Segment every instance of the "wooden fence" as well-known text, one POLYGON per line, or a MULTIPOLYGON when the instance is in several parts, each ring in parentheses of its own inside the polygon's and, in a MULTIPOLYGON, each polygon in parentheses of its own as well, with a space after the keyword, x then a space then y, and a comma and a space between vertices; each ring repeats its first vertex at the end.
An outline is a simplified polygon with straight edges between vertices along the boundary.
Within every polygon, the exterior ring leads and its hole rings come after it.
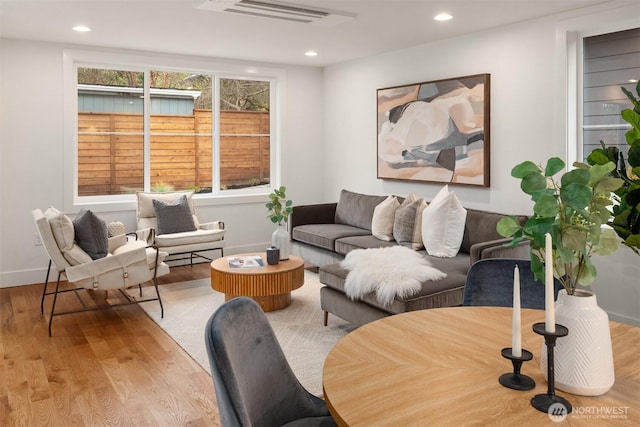
MULTIPOLYGON (((113 113, 78 113, 78 191, 81 196, 131 193, 143 188, 143 119, 141 114, 113 113)), ((194 115, 151 115, 150 122, 151 142, 150 147, 152 188, 168 185, 177 190, 199 187, 210 188, 212 184, 212 116, 210 110, 194 110, 194 115)), ((269 134, 269 113, 248 111, 222 111, 220 121, 220 150, 220 180, 223 187, 245 186, 268 181, 270 172, 270 141, 268 136, 257 136, 269 134)))

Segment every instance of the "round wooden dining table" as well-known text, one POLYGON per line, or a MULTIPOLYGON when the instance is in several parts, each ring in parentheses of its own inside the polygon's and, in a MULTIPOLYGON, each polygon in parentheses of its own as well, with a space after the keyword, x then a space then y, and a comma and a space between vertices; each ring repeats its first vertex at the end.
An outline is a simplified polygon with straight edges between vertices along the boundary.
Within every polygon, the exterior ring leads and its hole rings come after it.
POLYGON ((540 359, 543 337, 532 331, 532 324, 544 321, 544 311, 522 309, 522 348, 533 353, 533 359, 523 364, 521 372, 535 380, 535 389, 519 392, 499 384, 500 375, 514 371, 511 362, 501 356, 501 349, 511 347, 512 327, 512 309, 500 307, 452 307, 414 311, 384 318, 358 328, 341 339, 330 352, 323 367, 323 385, 324 397, 334 419, 340 426, 423 426, 514 425, 639 426, 640 419, 640 328, 610 321, 616 379, 613 388, 604 395, 595 397, 578 396, 555 390, 556 394, 568 400, 573 405, 573 412, 559 420, 534 408, 530 402, 534 395, 547 393, 548 387, 540 369, 540 359))

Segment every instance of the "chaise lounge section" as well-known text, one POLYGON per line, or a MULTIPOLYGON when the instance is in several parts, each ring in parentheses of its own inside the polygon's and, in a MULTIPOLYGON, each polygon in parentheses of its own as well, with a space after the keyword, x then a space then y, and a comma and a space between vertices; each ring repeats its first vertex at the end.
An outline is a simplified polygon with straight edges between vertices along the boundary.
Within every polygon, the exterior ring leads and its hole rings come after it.
MULTIPOLYGON (((302 257, 309 264, 319 267, 320 282, 325 285, 321 290, 321 307, 325 313, 326 326, 329 312, 358 326, 386 316, 416 310, 461 305, 467 273, 471 265, 480 259, 493 258, 515 258, 528 259, 528 246, 504 247, 509 240, 502 238, 496 231, 497 222, 507 215, 480 210, 467 209, 464 233, 459 251, 453 257, 438 257, 431 255, 424 249, 417 251, 428 260, 432 266, 448 275, 445 279, 422 282, 420 291, 406 298, 396 297, 388 307, 379 303, 374 293, 365 294, 360 300, 352 300, 346 295, 344 286, 348 271, 341 267, 340 263, 349 252, 355 249, 379 248, 399 245, 395 240, 386 241, 373 236, 371 227, 375 208, 388 197, 367 195, 342 190, 338 202, 294 207, 291 222, 292 253, 302 257)), ((521 224, 527 220, 527 216, 515 216, 521 224)), ((398 196, 399 203, 405 199, 398 196)))

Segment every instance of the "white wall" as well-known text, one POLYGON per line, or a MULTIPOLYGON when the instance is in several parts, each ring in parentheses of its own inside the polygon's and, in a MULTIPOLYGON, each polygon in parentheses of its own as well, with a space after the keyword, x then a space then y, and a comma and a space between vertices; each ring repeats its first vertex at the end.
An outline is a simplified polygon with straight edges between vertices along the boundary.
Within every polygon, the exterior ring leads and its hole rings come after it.
MULTIPOLYGON (((35 229, 30 212, 36 208, 44 209, 51 205, 64 210, 65 194, 72 190, 64 186, 64 171, 73 166, 66 164, 63 155, 64 142, 63 89, 63 48, 70 47, 55 44, 3 39, 0 43, 0 121, 0 176, 2 187, 0 229, 0 287, 43 282, 48 260, 42 247, 33 245, 35 229)), ((288 187, 287 195, 297 203, 312 203, 322 197, 322 70, 318 68, 271 65, 285 72, 282 126, 282 183, 288 187)), ((265 200, 247 202, 242 199, 227 200, 223 206, 198 206, 198 216, 203 221, 218 219, 224 220, 228 228, 226 254, 262 249, 270 244, 270 236, 275 227, 266 219, 265 200)), ((127 231, 135 231, 135 212, 132 206, 124 210, 106 212, 98 207, 101 217, 108 221, 124 221, 127 231)))
MULTIPOLYGON (((564 159, 575 149, 569 145, 566 133, 576 126, 567 119, 568 80, 567 57, 571 50, 567 43, 574 32, 602 30, 611 31, 640 26, 637 5, 617 9, 608 3, 607 8, 594 9, 537 20, 340 64, 325 69, 324 137, 326 170, 324 190, 325 200, 336 200, 342 188, 372 194, 415 194, 431 199, 443 184, 405 182, 376 179, 376 89, 453 77, 483 73, 491 73, 491 188, 451 186, 465 206, 513 214, 530 214, 532 205, 529 199, 519 188, 519 181, 510 176, 511 168, 526 159, 543 164, 549 157, 558 156, 564 159)), ((640 259, 634 255, 617 258, 623 260, 625 268, 614 268, 603 262, 599 272, 607 288, 607 297, 600 298, 600 302, 613 318, 640 324, 638 296, 640 292, 640 259), (636 296, 630 302, 625 298, 636 296)))
MULTIPOLYGON (((566 134, 574 124, 567 125, 567 51, 566 39, 571 31, 613 31, 626 26, 640 26, 637 6, 616 9, 618 1, 598 9, 586 9, 578 14, 565 14, 332 66, 322 70, 299 67, 286 67, 287 79, 283 124, 283 180, 296 204, 336 201, 341 188, 373 194, 417 194, 430 199, 442 185, 380 180, 376 179, 376 89, 391 86, 480 73, 491 73, 491 188, 457 186, 453 188, 465 206, 508 213, 530 213, 531 204, 510 175, 511 167, 525 159, 541 162, 552 156, 566 158, 569 151, 566 134)), ((30 215, 32 208, 63 204, 63 165, 62 68, 62 46, 22 41, 1 40, 0 49, 0 177, 3 197, 0 202, 0 286, 41 282, 47 259, 41 247, 33 246, 34 227, 30 215)), ((639 324, 640 269, 637 257, 626 248, 623 256, 596 260, 606 291, 599 292, 599 301, 613 319, 639 324)), ((206 219, 222 218, 228 225, 230 253, 261 245, 268 241, 272 228, 264 220, 265 212, 262 202, 201 208, 198 213, 206 219)), ((134 212, 130 211, 102 213, 107 220, 123 220, 131 230, 134 226, 134 212)))

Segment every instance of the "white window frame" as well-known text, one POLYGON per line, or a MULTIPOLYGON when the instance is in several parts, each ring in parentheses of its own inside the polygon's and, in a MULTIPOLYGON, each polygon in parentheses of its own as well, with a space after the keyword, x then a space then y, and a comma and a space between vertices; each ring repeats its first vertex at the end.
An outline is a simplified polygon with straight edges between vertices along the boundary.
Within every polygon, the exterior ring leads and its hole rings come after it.
POLYGON ((582 90, 583 80, 583 38, 640 27, 640 19, 635 6, 610 9, 603 6, 601 10, 590 15, 578 17, 561 22, 556 26, 556 57, 558 89, 558 93, 562 98, 557 101, 559 106, 564 105, 565 116, 558 113, 555 126, 559 133, 562 128, 566 143, 566 163, 568 168, 576 161, 580 161, 583 157, 583 136, 582 132, 583 118, 583 94, 582 90))
MULTIPOLYGON (((135 195, 78 196, 77 137, 78 116, 77 85, 77 67, 118 69, 145 72, 145 85, 144 89, 145 105, 149 105, 148 70, 159 70, 176 72, 187 71, 191 72, 196 71, 213 75, 215 79, 213 104, 218 104, 219 78, 270 81, 270 123, 271 127, 270 146, 270 185, 228 190, 218 190, 219 177, 219 105, 212 105, 213 120, 215 125, 212 152, 215 160, 213 164, 213 186, 212 193, 198 194, 194 195, 195 203, 201 206, 261 202, 275 188, 280 186, 282 171, 281 152, 282 140, 281 123, 282 117, 281 102, 286 74, 283 69, 259 66, 240 62, 172 55, 166 55, 146 53, 134 54, 109 51, 65 49, 63 53, 64 145, 64 209, 68 212, 76 212, 83 207, 99 212, 127 210, 136 209, 135 195)), ((148 117, 150 113, 145 107, 145 150, 144 154, 145 180, 145 188, 149 183, 149 122, 148 117)))

